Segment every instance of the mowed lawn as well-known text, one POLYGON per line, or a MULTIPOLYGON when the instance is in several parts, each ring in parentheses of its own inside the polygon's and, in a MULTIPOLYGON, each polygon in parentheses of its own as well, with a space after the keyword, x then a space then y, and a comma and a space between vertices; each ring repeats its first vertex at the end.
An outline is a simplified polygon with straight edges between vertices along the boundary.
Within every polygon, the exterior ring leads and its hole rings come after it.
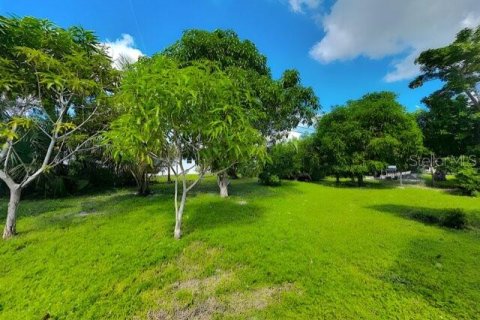
MULTIPOLYGON (((21 205, 17 239, 0 242, 0 319, 327 319, 475 319, 480 315, 480 233, 477 228, 454 230, 426 224, 409 218, 412 212, 433 212, 441 215, 444 208, 463 208, 475 226, 479 219, 480 199, 449 194, 445 191, 412 187, 402 189, 374 184, 363 188, 337 187, 331 182, 317 183, 287 182, 277 188, 259 186, 254 179, 232 181, 230 199, 219 199, 213 179, 206 181, 188 199, 184 224, 184 238, 178 242, 173 239, 174 212, 171 185, 156 184, 154 196, 143 198, 135 197, 132 190, 121 190, 94 196, 75 197, 58 200, 26 200, 21 205)), ((2 200, 0 208, 3 222, 7 200, 2 200)))

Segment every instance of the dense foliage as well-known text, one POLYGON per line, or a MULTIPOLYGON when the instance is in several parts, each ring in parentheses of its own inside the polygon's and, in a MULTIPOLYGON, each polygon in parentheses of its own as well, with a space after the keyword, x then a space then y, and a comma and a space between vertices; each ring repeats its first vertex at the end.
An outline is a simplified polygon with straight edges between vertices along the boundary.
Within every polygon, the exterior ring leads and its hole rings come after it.
POLYGON ((415 121, 396 100, 395 94, 388 92, 367 94, 361 99, 348 102, 346 106, 338 107, 322 117, 318 123, 316 135, 317 150, 327 171, 337 177, 349 177, 358 179, 359 184, 362 184, 364 175, 373 174, 380 171, 390 164, 394 164, 401 170, 408 170, 410 163, 410 158, 420 153, 422 149, 422 134, 415 121))
POLYGON ((271 76, 266 57, 260 53, 254 44, 247 40, 241 40, 236 33, 230 30, 218 30, 211 32, 199 30, 190 30, 185 32, 181 39, 173 45, 164 50, 163 54, 175 59, 181 63, 188 63, 194 61, 207 60, 217 63, 221 69, 227 73, 232 80, 249 92, 254 100, 244 101, 243 107, 247 109, 253 109, 261 115, 255 122, 255 127, 272 140, 280 139, 290 130, 296 127, 300 124, 311 125, 313 119, 320 107, 317 97, 311 88, 302 86, 299 71, 286 69, 279 80, 274 80, 271 76))
POLYGON ((317 181, 324 177, 324 171, 322 167, 320 156, 316 150, 315 140, 313 136, 307 136, 297 140, 285 141, 276 144, 269 149, 269 161, 264 167, 262 172, 259 177, 261 183, 269 185, 276 184, 276 178, 291 180, 312 181, 317 181))
POLYGON ((111 61, 93 33, 77 27, 65 29, 56 26, 49 21, 32 18, 10 18, 0 17, 0 90, 2 90, 0 105, 3 120, 0 125, 0 163, 0 178, 10 190, 10 204, 4 234, 5 239, 15 234, 16 210, 23 190, 34 182, 43 174, 58 166, 67 164, 82 150, 96 146, 95 138, 98 134, 99 127, 94 127, 93 132, 88 130, 96 115, 104 108, 106 99, 115 86, 116 74, 111 67, 111 61), (35 148, 21 148, 23 139, 35 148))
MULTIPOLYGON (((425 137, 425 145, 433 153, 440 157, 456 156, 480 157, 480 94, 479 90, 480 76, 480 26, 475 29, 465 29, 459 32, 454 42, 444 47, 426 50, 420 54, 416 61, 420 66, 422 74, 409 84, 412 89, 432 80, 442 80, 443 87, 423 100, 429 110, 420 112, 418 116, 418 121, 425 137)), ((480 185, 475 178, 477 169, 472 167, 464 170, 460 175, 464 192, 469 193, 480 189, 480 185)), ((440 176, 444 176, 445 172, 440 172, 440 176)))
POLYGON ((256 117, 255 113, 249 112, 242 107, 242 102, 248 99, 248 92, 241 89, 214 63, 209 61, 195 62, 185 65, 162 55, 156 55, 151 58, 145 58, 128 68, 123 77, 117 97, 117 103, 121 113, 120 117, 112 123, 111 129, 105 136, 115 159, 152 167, 155 162, 162 161, 172 168, 175 175, 175 205, 177 221, 174 234, 178 239, 181 234, 181 222, 187 194, 203 176, 207 172, 225 173, 228 168, 245 158, 263 161, 265 150, 265 141, 258 130, 252 124, 256 117), (194 159, 199 175, 194 182, 188 185, 186 176, 192 168, 184 168, 183 159, 194 159))

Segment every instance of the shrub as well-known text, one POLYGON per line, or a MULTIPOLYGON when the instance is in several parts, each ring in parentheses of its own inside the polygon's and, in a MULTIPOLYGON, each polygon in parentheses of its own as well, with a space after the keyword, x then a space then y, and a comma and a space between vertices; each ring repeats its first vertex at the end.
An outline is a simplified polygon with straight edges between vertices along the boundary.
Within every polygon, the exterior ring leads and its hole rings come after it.
POLYGON ((472 196, 476 196, 480 190, 480 175, 477 169, 473 167, 470 163, 467 163, 457 172, 456 177, 458 181, 458 185, 464 194, 472 196))
POLYGON ((409 213, 409 215, 412 219, 423 222, 429 224, 437 225, 449 228, 456 229, 462 229, 466 228, 469 224, 466 213, 461 209, 447 209, 445 210, 417 210, 409 213))
POLYGON ((445 215, 442 218, 440 224, 445 227, 456 229, 463 229, 467 226, 468 222, 467 220, 467 216, 463 210, 461 209, 454 209, 447 211, 445 215))
POLYGON ((305 181, 316 181, 321 179, 326 175, 320 164, 320 159, 318 154, 315 150, 314 141, 312 137, 303 137, 302 139, 291 141, 281 142, 276 144, 270 148, 269 153, 270 161, 263 167, 263 172, 267 172, 271 175, 275 175, 281 179, 305 181))
POLYGON ((277 175, 271 174, 267 172, 262 172, 259 176, 259 182, 264 185, 271 186, 277 186, 281 185, 281 181, 279 177, 277 175))

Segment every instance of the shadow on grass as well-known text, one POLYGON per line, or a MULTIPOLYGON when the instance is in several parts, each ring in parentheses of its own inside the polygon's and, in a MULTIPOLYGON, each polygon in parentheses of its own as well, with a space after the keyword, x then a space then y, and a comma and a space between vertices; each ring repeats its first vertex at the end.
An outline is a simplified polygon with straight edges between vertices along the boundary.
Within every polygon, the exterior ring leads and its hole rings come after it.
MULTIPOLYGON (((296 192, 301 192, 300 190, 294 189, 294 182, 288 181, 282 181, 282 185, 278 187, 271 187, 260 185, 257 178, 242 178, 240 179, 231 179, 228 187, 230 196, 238 196, 240 197, 252 195, 264 197, 271 196, 278 196, 279 193, 296 192)), ((188 198, 192 198, 202 194, 219 194, 219 189, 215 177, 211 176, 208 176, 197 184, 188 194, 188 198)), ((160 182, 153 187, 152 191, 156 194, 171 196, 173 202, 174 188, 174 183, 160 182)), ((188 183, 191 184, 194 180, 189 177, 188 183)))
POLYGON ((339 188, 352 188, 360 190, 365 189, 391 189, 399 187, 399 182, 395 181, 388 181, 368 180, 364 181, 363 185, 361 186, 358 185, 357 182, 347 181, 341 181, 338 183, 333 180, 323 180, 316 182, 312 183, 328 187, 339 188))
MULTIPOLYGON (((434 309, 438 309, 453 318, 473 319, 478 317, 480 306, 478 302, 480 295, 478 288, 480 281, 477 270, 478 266, 478 248, 478 241, 464 233, 464 237, 459 234, 458 240, 449 240, 424 237, 412 239, 400 253, 389 269, 378 276, 381 280, 391 285, 405 297, 411 297, 417 301, 418 297, 434 309)), ((417 318, 427 318, 429 311, 419 308, 417 318)))
POLYGON ((457 216, 462 214, 463 210, 452 208, 444 208, 440 209, 436 208, 418 207, 402 205, 388 204, 383 205, 377 205, 368 207, 369 209, 373 209, 380 212, 394 214, 400 217, 418 221, 428 225, 436 225, 450 228, 451 229, 459 229, 467 227, 478 229, 480 226, 480 211, 467 212, 464 218, 457 216), (462 228, 457 225, 463 221, 453 221, 453 225, 450 223, 453 219, 464 219, 465 224, 462 228))
MULTIPOLYGON (((23 217, 38 216, 49 212, 71 208, 75 207, 73 204, 65 203, 61 203, 61 201, 49 200, 36 200, 34 201, 30 200, 24 201, 22 200, 19 205, 18 210, 18 214, 17 219, 23 217), (51 203, 50 201, 54 201, 56 203, 51 203)), ((0 224, 2 224, 6 218, 7 212, 8 202, 4 201, 0 206, 0 224)))
MULTIPOLYGON (((59 205, 57 200, 30 201, 24 205, 27 207, 37 206, 39 203, 47 205, 47 210, 43 211, 34 209, 34 212, 29 216, 36 216, 36 218, 28 229, 20 231, 20 234, 26 234, 34 231, 50 229, 67 229, 84 224, 86 220, 92 217, 108 217, 112 215, 116 216, 130 213, 134 210, 144 210, 148 208, 162 207, 163 202, 159 202, 150 197, 139 197, 132 193, 122 193, 118 194, 104 195, 97 198, 84 196, 61 201, 64 205, 59 205)), ((97 220, 94 225, 103 224, 104 220, 97 220)), ((147 210, 156 213, 159 210, 147 210)), ((19 216, 25 216, 24 213, 19 216)))
POLYGON ((263 215, 263 209, 255 205, 238 201, 231 199, 220 199, 211 202, 193 205, 186 209, 189 211, 188 216, 184 224, 186 233, 190 233, 196 230, 201 230, 219 227, 229 225, 241 225, 254 223, 257 220, 263 215))
MULTIPOLYGON (((85 219, 92 217, 107 217, 111 215, 117 216, 130 213, 134 211, 142 210, 146 213, 158 214, 160 211, 173 216, 174 194, 174 184, 161 181, 152 185, 152 194, 148 196, 137 196, 134 189, 126 189, 112 193, 110 189, 100 193, 96 196, 75 196, 59 199, 47 199, 23 200, 19 207, 19 218, 34 216, 38 217, 27 230, 18 230, 23 234, 36 230, 53 228, 66 229, 85 222, 85 219)), ((259 209, 249 204, 238 204, 237 198, 255 196, 262 197, 277 196, 289 192, 302 192, 295 188, 295 184, 287 183, 283 186, 276 188, 265 187, 258 184, 256 179, 243 179, 233 180, 229 188, 232 199, 213 198, 204 204, 199 205, 189 202, 198 196, 208 194, 217 195, 219 191, 214 177, 209 177, 197 185, 187 196, 187 212, 192 212, 192 223, 197 224, 200 228, 235 222, 248 223, 259 213, 259 209)), ((0 224, 5 219, 7 206, 6 200, 0 204, 0 224)), ((19 224, 23 223, 19 219, 19 224)), ((99 221, 95 223, 103 223, 99 221)))

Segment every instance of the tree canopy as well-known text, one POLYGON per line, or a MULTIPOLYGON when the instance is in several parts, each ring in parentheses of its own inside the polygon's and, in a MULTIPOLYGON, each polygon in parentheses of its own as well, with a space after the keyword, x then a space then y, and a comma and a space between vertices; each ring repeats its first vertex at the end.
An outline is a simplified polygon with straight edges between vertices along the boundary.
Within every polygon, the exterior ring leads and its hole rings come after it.
MULTIPOLYGON (((265 156, 264 140, 259 131, 252 126, 256 114, 242 109, 241 102, 248 98, 248 93, 237 87, 233 81, 214 63, 207 61, 181 65, 176 61, 162 55, 156 55, 151 58, 145 58, 128 68, 122 80, 117 101, 123 113, 112 125, 113 130, 121 134, 114 133, 112 143, 117 143, 116 152, 120 155, 134 156, 150 163, 158 159, 167 159, 175 175, 175 198, 176 218, 175 237, 181 237, 181 222, 187 194, 203 176, 208 171, 223 172, 242 158, 258 158, 260 162, 265 156), (186 176, 191 168, 184 168, 183 160, 189 158, 194 159, 200 174, 194 182, 188 185, 186 176), (181 187, 181 195, 177 194, 181 187)), ((112 138, 112 133, 107 133, 107 138, 112 138)))
POLYGON ((241 40, 235 32, 231 30, 216 30, 212 32, 201 30, 193 29, 185 31, 181 39, 163 51, 164 55, 175 59, 181 63, 187 63, 193 61, 203 60, 216 61, 222 70, 232 67, 236 67, 246 70, 252 70, 261 75, 270 76, 270 70, 267 65, 267 58, 259 52, 254 43, 248 40, 241 40))
POLYGON ((443 87, 423 100, 429 110, 420 113, 419 122, 423 130, 427 147, 440 156, 457 156, 461 154, 480 154, 480 96, 479 92, 480 74, 480 26, 475 29, 465 29, 459 32, 454 42, 444 47, 426 50, 416 59, 416 63, 420 65, 421 73, 415 80, 410 83, 410 88, 416 88, 431 80, 442 80, 443 87))
POLYGON ((46 20, 31 18, 12 18, 0 17, 0 89, 2 93, 0 104, 3 120, 0 127, 0 177, 10 190, 10 202, 4 234, 5 239, 15 234, 16 210, 22 190, 45 172, 68 160, 76 153, 86 147, 93 137, 83 130, 98 112, 115 84, 116 74, 111 67, 111 61, 93 33, 77 27, 63 29, 46 20), (39 147, 20 151, 21 142, 25 139, 29 139, 31 144, 39 147))
POLYGON ((181 63, 188 63, 194 61, 208 60, 217 63, 221 69, 227 73, 231 79, 250 93, 254 99, 243 103, 243 107, 247 109, 254 109, 260 115, 255 122, 255 127, 272 140, 278 139, 284 136, 286 132, 296 127, 300 124, 311 125, 320 107, 317 97, 312 89, 302 85, 299 72, 293 69, 284 71, 280 80, 274 80, 271 76, 266 57, 262 55, 250 40, 241 40, 236 33, 230 30, 218 30, 211 32, 200 30, 190 30, 185 32, 180 40, 163 51, 164 55, 175 59, 181 63))
POLYGON ((411 88, 419 87, 428 81, 437 79, 442 81, 444 85, 439 92, 450 92, 454 94, 464 94, 469 98, 469 102, 475 109, 480 110, 480 104, 478 88, 480 81, 480 26, 475 29, 465 29, 459 32, 454 42, 447 46, 441 48, 425 50, 416 60, 416 63, 420 65, 422 74, 420 75, 409 84, 411 88))
POLYGON ((364 95, 361 99, 349 101, 345 106, 337 107, 322 117, 317 126, 316 137, 318 151, 330 173, 338 176, 357 177, 361 184, 364 175, 382 170, 389 164, 395 164, 401 169, 407 169, 410 157, 418 154, 422 147, 422 135, 413 117, 406 113, 405 109, 396 100, 395 94, 390 92, 381 92, 364 95))

